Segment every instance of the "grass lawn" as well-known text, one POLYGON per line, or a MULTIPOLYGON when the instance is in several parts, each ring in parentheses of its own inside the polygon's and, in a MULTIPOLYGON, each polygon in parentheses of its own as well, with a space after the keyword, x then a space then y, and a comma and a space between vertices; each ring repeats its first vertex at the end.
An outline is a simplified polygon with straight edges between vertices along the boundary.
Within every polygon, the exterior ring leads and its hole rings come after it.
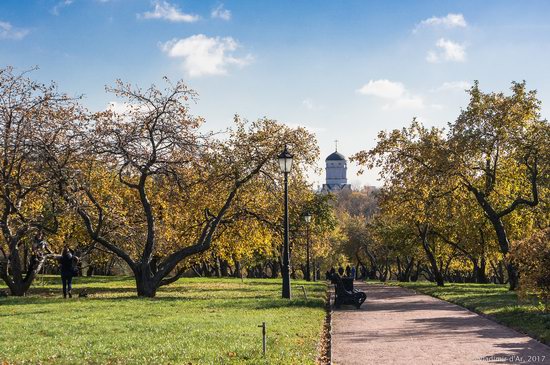
POLYGON ((484 284, 465 284, 445 283, 445 287, 438 287, 434 284, 429 282, 404 283, 398 282, 390 282, 391 285, 397 285, 408 288, 454 303, 478 313, 488 315, 500 323, 518 330, 540 340, 540 341, 550 345, 550 314, 545 314, 541 311, 541 307, 530 303, 518 302, 517 293, 508 291, 508 285, 484 284))
POLYGON ((182 279, 171 285, 161 288, 155 299, 138 299, 135 295, 134 280, 127 277, 109 277, 75 278, 73 293, 87 287, 90 297, 63 300, 58 277, 45 277, 43 284, 38 279, 26 298, 0 298, 0 363, 63 364, 85 363, 90 364, 268 364, 314 364, 325 316, 324 303, 326 284, 293 281, 293 301, 280 299, 281 281, 268 279, 218 279, 198 278, 182 279), (265 321, 267 325, 267 358, 262 357, 262 341, 260 324, 265 321), (305 285, 308 297, 306 301, 296 285, 305 285))

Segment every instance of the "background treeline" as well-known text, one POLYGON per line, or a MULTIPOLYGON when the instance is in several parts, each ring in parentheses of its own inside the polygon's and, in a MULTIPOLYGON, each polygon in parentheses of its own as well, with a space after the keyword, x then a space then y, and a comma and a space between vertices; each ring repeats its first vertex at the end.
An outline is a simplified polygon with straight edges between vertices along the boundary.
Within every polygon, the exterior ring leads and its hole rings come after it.
POLYGON ((137 294, 154 297, 159 286, 170 284, 183 275, 251 277, 279 277, 281 269, 283 186, 276 156, 288 145, 295 157, 289 188, 292 277, 303 278, 306 271, 307 229, 311 245, 311 271, 317 280, 332 266, 356 265, 358 275, 369 279, 412 281, 428 279, 442 286, 446 282, 509 283, 511 289, 536 292, 547 300, 550 289, 549 188, 550 126, 540 116, 541 101, 522 83, 512 83, 512 94, 482 92, 477 83, 469 90, 470 103, 447 128, 427 128, 414 119, 408 128, 379 133, 375 148, 357 153, 352 159, 367 168, 378 167, 384 184, 382 188, 369 187, 332 194, 316 194, 305 174, 320 158, 315 136, 303 128, 292 128, 266 118, 248 123, 236 115, 231 128, 216 132, 208 130, 203 119, 192 114, 189 106, 198 95, 181 82, 162 81, 162 87, 153 85, 145 89, 120 81, 105 89, 116 101, 116 107, 93 113, 83 107, 81 98, 64 95, 54 84, 44 85, 32 79, 32 71, 19 73, 8 67, 0 70, 0 278, 7 284, 12 295, 24 295, 38 273, 56 273, 55 255, 67 244, 82 257, 82 275, 128 273, 135 277, 137 294), (52 254, 36 246, 38 233, 43 232, 52 254), (303 218, 306 211, 314 217, 308 225, 303 218))

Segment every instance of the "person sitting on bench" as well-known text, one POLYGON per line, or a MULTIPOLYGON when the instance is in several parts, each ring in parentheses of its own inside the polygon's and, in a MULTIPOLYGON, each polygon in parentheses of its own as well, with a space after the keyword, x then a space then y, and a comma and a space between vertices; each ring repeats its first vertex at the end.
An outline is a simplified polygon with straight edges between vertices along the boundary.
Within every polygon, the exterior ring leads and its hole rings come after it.
POLYGON ((334 304, 337 309, 343 304, 347 304, 354 305, 358 310, 360 307, 366 299, 366 295, 364 292, 354 289, 351 291, 346 289, 343 281, 339 274, 334 274, 333 279, 335 283, 335 289, 336 295, 334 304))

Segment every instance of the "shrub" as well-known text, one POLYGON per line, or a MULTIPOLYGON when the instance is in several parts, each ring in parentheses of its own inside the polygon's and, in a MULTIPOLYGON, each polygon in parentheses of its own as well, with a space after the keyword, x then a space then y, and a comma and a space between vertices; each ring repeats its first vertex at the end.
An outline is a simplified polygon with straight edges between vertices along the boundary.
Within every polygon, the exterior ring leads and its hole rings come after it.
POLYGON ((550 227, 537 232, 528 238, 515 243, 512 248, 512 260, 518 264, 520 273, 520 283, 518 295, 526 298, 528 294, 535 294, 544 306, 546 313, 550 308, 550 227))

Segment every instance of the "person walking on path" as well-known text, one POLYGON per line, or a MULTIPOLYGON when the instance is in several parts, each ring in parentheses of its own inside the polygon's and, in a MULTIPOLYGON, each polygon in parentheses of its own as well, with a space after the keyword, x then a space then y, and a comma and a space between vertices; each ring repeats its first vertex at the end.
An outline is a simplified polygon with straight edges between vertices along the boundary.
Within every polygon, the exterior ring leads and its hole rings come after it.
POLYGON ((69 246, 65 246, 62 253, 61 257, 59 258, 61 271, 61 275, 63 288, 63 296, 66 300, 67 296, 72 299, 72 282, 73 276, 77 275, 77 263, 79 260, 79 258, 73 254, 75 253, 67 247, 69 246))

